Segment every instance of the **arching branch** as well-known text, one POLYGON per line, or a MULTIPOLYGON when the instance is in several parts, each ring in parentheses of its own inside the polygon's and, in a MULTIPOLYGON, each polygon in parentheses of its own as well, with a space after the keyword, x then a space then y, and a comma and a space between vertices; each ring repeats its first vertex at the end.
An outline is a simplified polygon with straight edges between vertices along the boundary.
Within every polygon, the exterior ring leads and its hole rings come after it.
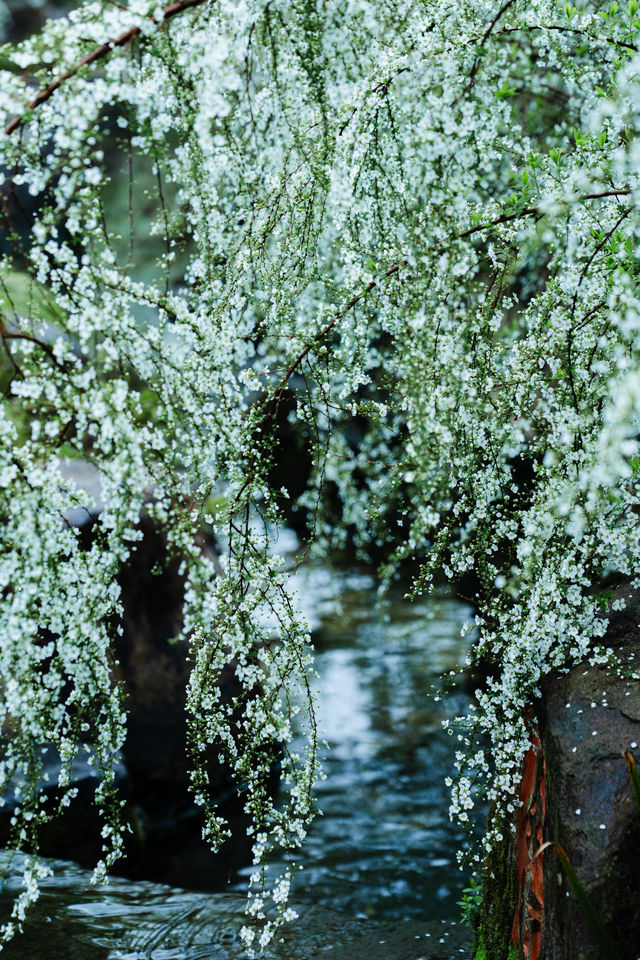
MULTIPOLYGON (((50 98, 65 82, 74 76, 84 67, 92 64, 107 56, 114 49, 125 46, 141 33, 141 27, 131 27, 118 36, 96 47, 82 58, 72 67, 62 73, 50 83, 41 89, 28 105, 25 112, 11 121, 5 128, 5 134, 10 135, 25 123, 25 113, 35 109, 50 98)), ((176 0, 164 9, 160 18, 150 18, 159 26, 163 23, 186 10, 203 4, 207 0, 176 0)))
MULTIPOLYGON (((356 295, 319 331, 290 364, 279 382, 267 407, 260 424, 261 428, 270 420, 282 397, 290 379, 307 356, 316 346, 324 341, 341 319, 385 279, 395 274, 409 262, 405 259, 401 259, 392 264, 381 277, 372 280, 356 295)), ((454 242, 518 219, 534 216, 541 216, 542 212, 537 205, 511 213, 502 215, 492 220, 478 224, 454 235, 445 242, 436 243, 427 248, 425 252, 430 253, 444 252, 454 242)), ((582 201, 628 196, 631 191, 629 187, 584 194, 582 201)))

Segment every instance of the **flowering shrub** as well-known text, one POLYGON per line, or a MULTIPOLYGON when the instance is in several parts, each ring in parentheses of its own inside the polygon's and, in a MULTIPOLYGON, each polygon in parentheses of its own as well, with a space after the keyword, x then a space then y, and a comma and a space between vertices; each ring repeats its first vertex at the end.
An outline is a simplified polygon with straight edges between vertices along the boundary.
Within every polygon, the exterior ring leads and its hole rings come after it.
MULTIPOLYGON (((32 840, 49 811, 38 795, 39 745, 56 744, 62 759, 62 803, 69 802, 71 760, 89 736, 103 781, 96 800, 105 813, 103 873, 122 852, 112 764, 126 732, 111 653, 119 596, 116 575, 139 535, 136 523, 143 503, 182 559, 187 581, 183 627, 194 661, 188 696, 194 796, 206 811, 206 840, 216 846, 227 828, 212 806, 203 755, 213 744, 246 790, 256 862, 244 936, 250 952, 267 944, 284 918, 290 875, 269 879, 268 860, 274 850, 295 851, 311 818, 317 753, 308 634, 283 564, 269 546, 289 492, 271 483, 284 412, 311 452, 311 476, 302 499, 319 551, 351 543, 385 552, 388 578, 407 560, 421 564, 413 591, 425 591, 438 570, 453 579, 474 574, 477 637, 469 660, 489 664, 490 674, 461 730, 451 814, 464 823, 479 796, 511 810, 530 734, 526 713, 547 671, 601 652, 605 576, 636 576, 639 540, 640 315, 637 298, 640 65, 638 0, 621 5, 527 0, 437 3, 432 0, 178 0, 164 7, 146 0, 115 4, 93 0, 6 52, 0 90, 3 235, 0 290, 4 401, 0 415, 3 542, 1 558, 3 785, 16 784, 15 843, 32 840), (87 499, 61 471, 60 457, 81 457, 100 470, 103 503, 94 544, 86 550, 64 517, 87 499), (222 705, 215 677, 232 657, 245 690, 261 693, 222 705), (282 807, 270 799, 267 776, 280 743, 287 801, 282 807), (310 745, 302 757, 291 750, 292 716, 302 705, 310 745), (127 227, 113 217, 114 178, 129 180, 127 227), (201 549, 203 523, 218 541, 219 560, 201 549)), ((32 861, 6 937, 37 893, 37 865, 32 861)), ((491 825, 483 841, 486 849, 501 838, 491 825)))

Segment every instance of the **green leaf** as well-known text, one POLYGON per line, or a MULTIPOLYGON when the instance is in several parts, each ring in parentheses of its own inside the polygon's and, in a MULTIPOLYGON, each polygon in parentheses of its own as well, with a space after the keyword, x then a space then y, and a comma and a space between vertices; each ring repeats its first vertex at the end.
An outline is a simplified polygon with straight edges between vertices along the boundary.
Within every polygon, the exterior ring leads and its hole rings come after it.
POLYGON ((634 757, 628 749, 624 755, 637 806, 640 813, 640 777, 634 757))
POLYGON ((549 153, 551 159, 556 166, 560 168, 561 159, 563 152, 562 148, 552 148, 549 153))
POLYGON ((502 87, 494 93, 494 96, 499 99, 508 97, 513 95, 517 92, 515 88, 510 86, 508 78, 503 83, 502 87))
POLYGON ((607 590, 596 596, 596 600, 602 612, 606 612, 608 608, 609 603, 613 594, 613 590, 607 590))

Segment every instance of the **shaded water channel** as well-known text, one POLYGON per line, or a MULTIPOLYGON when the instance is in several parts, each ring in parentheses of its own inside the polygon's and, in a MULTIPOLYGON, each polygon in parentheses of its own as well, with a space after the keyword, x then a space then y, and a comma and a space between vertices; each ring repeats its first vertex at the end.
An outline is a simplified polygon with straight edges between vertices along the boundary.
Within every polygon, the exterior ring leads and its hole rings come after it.
POLYGON ((324 764, 327 779, 318 785, 318 802, 323 814, 312 828, 303 852, 304 869, 295 888, 296 897, 343 910, 352 916, 392 919, 456 917, 462 882, 454 854, 464 838, 448 819, 449 796, 443 780, 451 771, 455 743, 442 728, 442 720, 465 709, 466 694, 455 692, 437 703, 429 693, 439 685, 441 675, 463 661, 466 649, 460 638, 461 625, 470 615, 470 608, 445 594, 415 605, 404 599, 404 588, 395 588, 383 610, 376 605, 376 584, 371 576, 355 570, 340 571, 318 568, 301 572, 300 595, 307 604, 316 650, 319 721, 330 748, 324 764))
MULTIPOLYGON (((375 582, 366 572, 311 567, 300 574, 299 591, 313 628, 317 660, 320 725, 331 748, 325 762, 326 780, 319 785, 318 797, 323 816, 317 818, 300 857, 304 867, 295 882, 292 895, 301 918, 287 930, 285 942, 272 950, 271 957, 307 960, 322 954, 328 958, 410 960, 467 956, 464 932, 451 925, 463 883, 454 855, 463 838, 448 818, 448 793, 443 780, 451 770, 455 743, 442 729, 441 720, 465 709, 465 694, 456 690, 438 703, 427 695, 443 671, 453 668, 465 656, 459 630, 470 609, 444 594, 419 605, 406 602, 400 589, 392 594, 384 615, 376 606, 375 582)), ((88 873, 70 864, 59 864, 54 878, 49 880, 24 937, 7 948, 7 960, 234 960, 243 955, 237 937, 245 901, 243 873, 224 894, 194 894, 152 884, 115 879, 105 888, 88 887, 88 873)), ((14 885, 10 870, 3 889, 3 915, 14 885)))

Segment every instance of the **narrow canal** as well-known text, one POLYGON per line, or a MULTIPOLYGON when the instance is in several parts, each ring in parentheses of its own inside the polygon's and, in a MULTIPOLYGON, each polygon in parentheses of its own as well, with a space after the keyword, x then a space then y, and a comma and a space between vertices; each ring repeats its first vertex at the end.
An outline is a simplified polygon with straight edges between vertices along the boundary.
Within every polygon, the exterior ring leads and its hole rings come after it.
MULTIPOLYGON (((400 587, 392 591, 385 608, 378 608, 375 580, 365 570, 310 567, 299 574, 299 591, 312 626, 317 659, 320 723, 330 747, 325 762, 326 780, 319 784, 318 799, 323 815, 316 819, 301 855, 302 869, 292 889, 300 917, 271 955, 289 960, 308 960, 326 952, 328 958, 382 957, 397 960, 413 957, 467 957, 463 933, 452 926, 464 880, 457 867, 455 852, 464 839, 448 819, 448 792, 443 780, 451 771, 455 743, 442 728, 442 720, 464 710, 466 695, 458 688, 438 702, 429 695, 443 672, 456 667, 466 653, 459 633, 470 609, 445 594, 411 605, 400 587)), ((242 955, 237 936, 243 910, 246 869, 223 894, 195 894, 160 886, 117 879, 104 888, 87 887, 88 873, 70 864, 60 865, 46 887, 23 936, 6 950, 7 960, 233 960, 242 955)), ((16 885, 11 867, 4 883, 5 908, 16 885)))

